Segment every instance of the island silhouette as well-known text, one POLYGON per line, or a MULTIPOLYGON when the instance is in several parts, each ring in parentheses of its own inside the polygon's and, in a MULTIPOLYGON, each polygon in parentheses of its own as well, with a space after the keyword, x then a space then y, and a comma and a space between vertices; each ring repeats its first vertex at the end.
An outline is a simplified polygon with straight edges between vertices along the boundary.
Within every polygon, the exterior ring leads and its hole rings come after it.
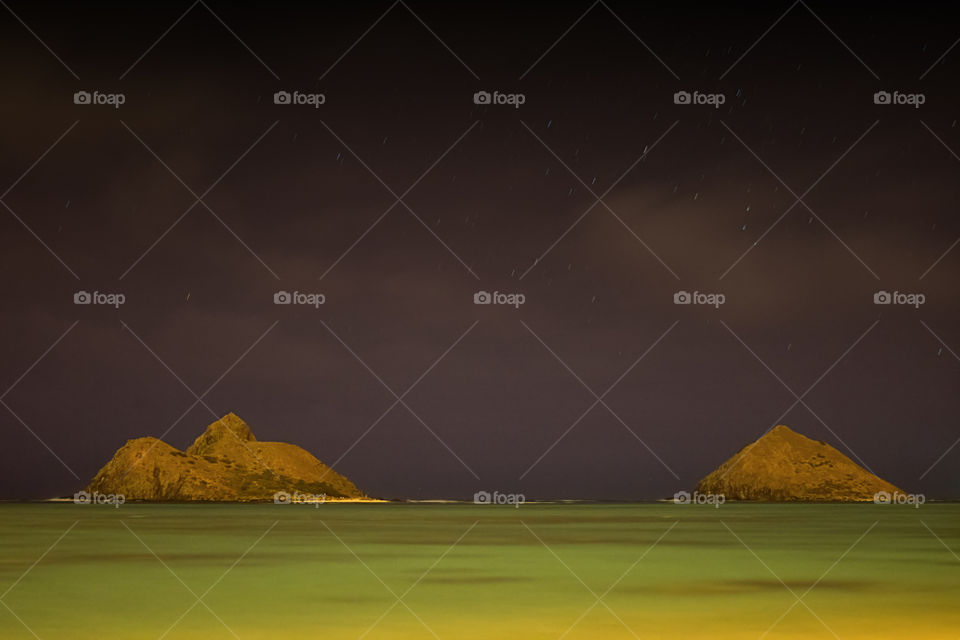
POLYGON ((368 499, 367 495, 349 480, 299 446, 281 442, 263 442, 256 439, 249 427, 240 417, 231 412, 210 425, 184 452, 154 437, 143 437, 130 440, 116 452, 108 463, 101 468, 85 490, 89 493, 124 495, 126 500, 187 502, 193 501, 242 502, 275 500, 275 496, 299 493, 334 499, 368 499))

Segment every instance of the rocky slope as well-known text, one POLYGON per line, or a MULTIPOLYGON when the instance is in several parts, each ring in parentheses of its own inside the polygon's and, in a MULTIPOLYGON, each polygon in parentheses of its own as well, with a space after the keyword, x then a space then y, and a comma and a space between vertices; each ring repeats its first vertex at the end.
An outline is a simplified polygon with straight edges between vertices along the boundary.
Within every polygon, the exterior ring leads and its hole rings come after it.
POLYGON ((781 424, 755 442, 742 449, 698 483, 697 492, 723 494, 727 500, 793 501, 872 501, 875 493, 882 491, 891 493, 903 491, 862 468, 832 446, 806 437, 781 424))
POLYGON ((244 421, 231 412, 209 426, 186 451, 180 451, 156 438, 146 437, 129 440, 95 476, 86 490, 103 494, 123 494, 127 500, 172 501, 247 501, 272 500, 276 492, 324 494, 330 497, 353 498, 367 497, 350 480, 334 471, 305 450, 292 444, 258 441, 244 421))

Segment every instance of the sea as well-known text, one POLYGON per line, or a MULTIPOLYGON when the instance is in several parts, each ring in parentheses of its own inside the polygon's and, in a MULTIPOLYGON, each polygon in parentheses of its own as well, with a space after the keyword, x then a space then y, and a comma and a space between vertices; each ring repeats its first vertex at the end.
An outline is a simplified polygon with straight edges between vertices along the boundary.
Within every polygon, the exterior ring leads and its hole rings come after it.
POLYGON ((444 639, 769 638, 960 638, 960 504, 928 502, 922 505, 818 504, 529 503, 518 505, 443 503, 314 504, 0 504, 0 639, 72 640, 440 638, 444 639))

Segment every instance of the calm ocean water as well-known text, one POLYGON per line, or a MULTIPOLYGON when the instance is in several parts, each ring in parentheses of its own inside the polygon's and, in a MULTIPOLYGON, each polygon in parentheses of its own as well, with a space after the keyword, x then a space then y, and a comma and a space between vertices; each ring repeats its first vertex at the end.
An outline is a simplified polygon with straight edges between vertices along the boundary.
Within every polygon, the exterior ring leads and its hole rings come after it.
POLYGON ((957 638, 960 632, 960 504, 928 504, 921 506, 728 504, 718 507, 665 504, 529 504, 519 507, 457 504, 197 505, 140 505, 0 504, 0 638, 86 639, 341 638, 761 638, 957 638))

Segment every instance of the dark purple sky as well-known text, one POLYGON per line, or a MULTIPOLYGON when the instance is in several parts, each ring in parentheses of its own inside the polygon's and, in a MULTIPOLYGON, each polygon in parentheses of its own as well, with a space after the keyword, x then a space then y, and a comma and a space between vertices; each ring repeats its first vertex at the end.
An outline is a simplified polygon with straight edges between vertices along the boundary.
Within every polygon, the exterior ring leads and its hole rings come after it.
POLYGON ((934 497, 960 496, 960 337, 960 246, 960 149, 957 32, 936 6, 794 4, 713 8, 673 3, 655 11, 619 2, 591 4, 396 4, 234 7, 225 4, 108 6, 63 7, 15 2, 0 12, 0 193, 0 394, 0 498, 36 498, 73 493, 129 438, 152 435, 184 448, 218 415, 236 411, 261 439, 297 442, 374 495, 411 498, 466 497, 479 490, 522 491, 530 498, 657 498, 688 487, 777 422, 831 444, 892 483, 934 497), (324 293, 322 308, 273 305, 277 290, 324 293), (121 308, 73 305, 77 290, 125 294, 121 308), (472 304, 477 290, 524 293, 523 307, 472 304), (325 94, 322 107, 272 104, 279 90, 325 94), (73 104, 79 90, 125 94, 122 107, 73 104), (723 293, 723 306, 674 305, 675 291, 723 293), (922 307, 873 304, 880 290, 924 294, 922 307), (724 94, 722 107, 673 104, 676 91, 724 94), (523 106, 473 104, 479 90, 525 94, 523 106), (873 104, 876 91, 924 94, 923 106, 873 104))

